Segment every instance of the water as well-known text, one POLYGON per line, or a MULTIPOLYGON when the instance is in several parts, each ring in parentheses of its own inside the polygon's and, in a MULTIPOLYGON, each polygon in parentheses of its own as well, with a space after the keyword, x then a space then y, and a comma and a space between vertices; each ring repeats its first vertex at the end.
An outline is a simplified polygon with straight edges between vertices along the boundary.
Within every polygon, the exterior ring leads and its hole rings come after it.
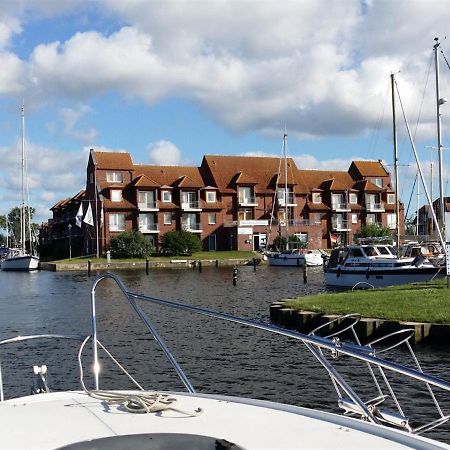
MULTIPOLYGON (((143 306, 197 391, 250 397, 336 411, 336 394, 323 370, 302 344, 290 339, 237 325, 145 303, 143 306)), ((243 317, 269 322, 269 306, 272 301, 325 290, 322 269, 316 268, 308 270, 308 283, 304 285, 302 274, 298 269, 259 266, 255 272, 252 267, 240 268, 237 285, 232 285, 232 269, 204 268, 201 273, 193 269, 152 270, 148 276, 142 271, 117 271, 130 291, 199 306, 243 317)), ((84 273, 54 273, 50 272, 18 273, 0 271, 0 340, 18 335, 53 333, 90 335, 90 291, 94 277, 88 278, 84 273)), ((159 350, 111 280, 101 284, 97 292, 97 309, 99 338, 146 389, 181 390, 183 386, 162 356, 159 350)), ((76 355, 80 344, 66 341, 43 341, 3 346, 0 351, 2 361, 5 394, 7 398, 28 393, 32 384, 31 365, 46 363, 49 367, 49 384, 54 389, 79 389, 79 374, 76 355)), ((424 368, 446 378, 450 360, 448 348, 432 348, 421 346, 417 348, 417 355, 424 368)), ((352 386, 368 398, 375 397, 363 366, 348 366, 348 359, 338 363, 346 375, 356 377, 358 382, 352 386), (361 381, 362 391, 358 390, 361 381)), ((427 405, 423 394, 415 394, 408 385, 405 394, 408 415, 431 420, 431 410, 427 405)), ((109 360, 102 362, 101 388, 133 388, 109 360)), ((445 426, 429 436, 450 442, 450 426, 445 426)), ((450 410, 450 404, 447 397, 442 404, 444 412, 450 410)), ((84 366, 89 366, 89 350, 85 350, 84 366)), ((403 360, 406 355, 398 351, 395 359, 403 360)))

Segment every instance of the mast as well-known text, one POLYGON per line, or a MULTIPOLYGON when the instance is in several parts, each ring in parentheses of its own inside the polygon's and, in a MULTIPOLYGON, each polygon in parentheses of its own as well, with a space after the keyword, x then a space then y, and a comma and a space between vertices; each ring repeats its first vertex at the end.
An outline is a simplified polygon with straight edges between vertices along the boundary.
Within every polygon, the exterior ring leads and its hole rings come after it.
POLYGON ((398 185, 399 187, 398 176, 398 161, 397 138, 396 122, 395 105, 395 74, 391 73, 391 83, 392 105, 393 129, 393 137, 394 159, 395 183, 395 194, 396 216, 396 231, 397 237, 396 241, 397 247, 397 255, 400 255, 400 233, 399 208, 398 185))
POLYGON ((25 192, 25 126, 24 105, 24 101, 23 103, 21 113, 22 134, 21 141, 21 188, 21 201, 20 216, 21 238, 21 244, 22 254, 25 254, 25 239, 26 235, 25 230, 25 223, 26 219, 25 214, 25 198, 24 200, 25 192))
POLYGON ((286 244, 286 248, 288 248, 289 225, 288 214, 288 181, 287 179, 288 175, 287 152, 286 141, 287 143, 287 134, 286 129, 283 138, 283 149, 285 164, 285 190, 284 194, 285 200, 285 230, 286 244))
POLYGON ((439 40, 436 36, 435 40, 435 44, 433 47, 434 51, 435 67, 436 101, 437 134, 438 154, 438 164, 439 186, 439 226, 441 230, 441 233, 444 233, 445 216, 444 203, 444 195, 443 172, 442 150, 443 150, 441 135, 441 123, 440 106, 445 103, 445 99, 440 99, 439 84, 439 67, 438 48, 440 45, 439 40))

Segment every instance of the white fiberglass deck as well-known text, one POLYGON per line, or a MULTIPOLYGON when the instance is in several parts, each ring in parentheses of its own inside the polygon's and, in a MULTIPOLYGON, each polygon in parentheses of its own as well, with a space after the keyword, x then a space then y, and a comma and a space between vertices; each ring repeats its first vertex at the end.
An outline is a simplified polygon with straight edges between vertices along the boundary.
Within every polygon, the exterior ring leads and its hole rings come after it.
POLYGON ((94 439, 111 438, 105 446, 92 445, 75 448, 145 448, 149 449, 158 447, 148 446, 149 437, 161 433, 170 435, 183 434, 205 436, 228 441, 243 449, 342 449, 386 449, 419 448, 429 449, 450 447, 427 439, 384 427, 337 415, 296 407, 261 401, 225 397, 178 394, 173 395, 177 400, 175 407, 187 412, 193 412, 201 407, 202 412, 193 418, 172 410, 159 413, 140 414, 127 412, 120 406, 110 406, 81 392, 61 392, 24 397, 0 403, 0 420, 2 431, 0 449, 52 449, 94 439), (121 440, 114 437, 144 435, 146 446, 137 446, 132 437, 121 440))

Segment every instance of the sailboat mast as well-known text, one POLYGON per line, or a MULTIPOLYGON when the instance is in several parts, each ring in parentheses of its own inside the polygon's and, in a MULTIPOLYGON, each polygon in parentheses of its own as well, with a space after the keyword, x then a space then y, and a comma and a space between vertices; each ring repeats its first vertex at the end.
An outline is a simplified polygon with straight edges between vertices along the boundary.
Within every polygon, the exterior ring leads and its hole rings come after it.
POLYGON ((21 237, 21 244, 22 252, 25 253, 25 240, 26 236, 25 227, 25 223, 26 219, 25 214, 25 178, 25 124, 24 107, 24 103, 23 103, 21 111, 22 134, 21 143, 21 148, 22 152, 21 159, 21 174, 22 178, 21 183, 21 202, 20 215, 21 237))
POLYGON ((285 226, 286 244, 287 249, 288 247, 289 228, 288 209, 288 181, 287 179, 288 175, 287 152, 287 135, 286 130, 283 137, 283 145, 285 165, 285 190, 284 194, 285 206, 285 226))
POLYGON ((443 172, 442 149, 443 151, 441 132, 441 121, 440 106, 446 101, 440 98, 439 83, 439 67, 438 48, 440 45, 439 40, 436 36, 435 40, 435 45, 433 46, 434 52, 435 65, 436 103, 437 126, 438 162, 439 188, 440 197, 439 204, 439 224, 442 234, 444 231, 445 215, 444 204, 444 195, 443 172))
POLYGON ((399 185, 398 178, 398 161, 397 138, 396 122, 395 105, 395 76, 392 72, 391 76, 392 109, 393 125, 393 137, 394 159, 395 185, 395 195, 396 215, 397 253, 397 255, 400 255, 400 231, 399 208, 399 200, 398 189, 399 185))

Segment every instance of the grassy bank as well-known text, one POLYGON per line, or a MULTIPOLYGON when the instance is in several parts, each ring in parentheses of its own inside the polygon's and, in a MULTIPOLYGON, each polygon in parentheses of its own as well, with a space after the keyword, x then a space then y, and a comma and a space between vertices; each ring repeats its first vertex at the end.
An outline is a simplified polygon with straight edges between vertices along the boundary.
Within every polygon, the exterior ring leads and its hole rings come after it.
MULTIPOLYGON (((189 256, 157 256, 148 258, 151 261, 159 261, 182 260, 215 260, 238 259, 250 259, 257 257, 255 253, 250 251, 204 251, 200 252, 196 252, 189 256)), ((52 261, 46 261, 51 263, 78 264, 89 260, 93 263, 106 263, 106 257, 98 258, 91 256, 84 256, 82 257, 52 261)), ((139 258, 119 259, 115 258, 111 258, 111 262, 145 262, 145 259, 139 258)))
POLYGON ((450 290, 446 286, 446 281, 442 280, 437 282, 397 286, 381 289, 351 291, 319 294, 288 300, 286 306, 294 309, 341 315, 351 313, 357 313, 364 317, 404 321, 438 323, 450 323, 450 290))

